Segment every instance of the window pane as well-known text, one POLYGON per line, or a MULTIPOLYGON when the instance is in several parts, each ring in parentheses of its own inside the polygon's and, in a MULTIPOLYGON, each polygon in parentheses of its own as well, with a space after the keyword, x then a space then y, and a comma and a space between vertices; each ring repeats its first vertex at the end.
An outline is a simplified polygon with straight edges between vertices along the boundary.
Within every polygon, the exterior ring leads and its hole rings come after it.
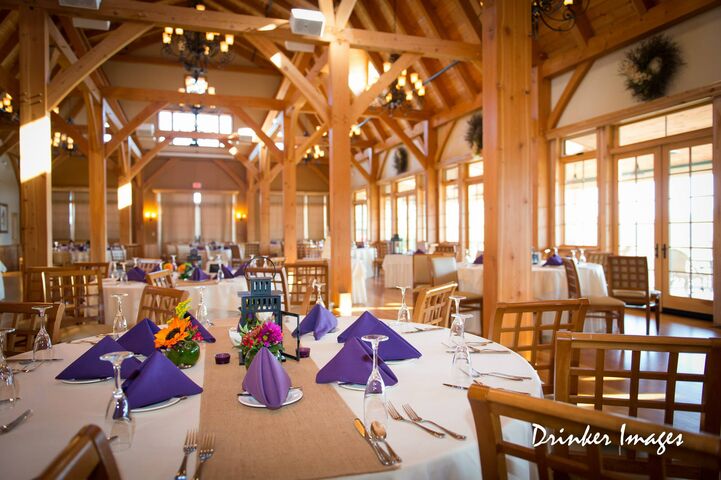
POLYGON ((171 131, 173 130, 172 121, 172 113, 169 111, 161 111, 158 116, 158 127, 160 130, 171 131))
POLYGON ((409 179, 400 180, 397 184, 397 192, 401 193, 404 192, 415 190, 416 186, 416 183, 415 178, 407 178, 409 179))
POLYGON ((473 256, 484 250, 484 185, 480 183, 468 185, 468 230, 469 250, 473 256))
POLYGON ((195 117, 192 113, 184 112, 173 112, 173 130, 183 132, 190 132, 194 131, 195 127, 195 117))
POLYGON ((619 127, 619 145, 626 145, 650 140, 711 127, 712 125, 712 108, 710 104, 704 105, 644 120, 623 125, 619 127))
POLYGON ((216 148, 219 147, 220 142, 216 139, 198 139, 197 142, 198 142, 198 146, 205 147, 212 147, 216 148))
POLYGON ((576 136, 564 140, 564 150, 563 155, 565 156, 574 155, 585 152, 596 151, 596 132, 591 132, 586 134, 576 136))
POLYGON ((458 167, 452 167, 444 170, 444 180, 447 181, 452 181, 457 179, 458 177, 458 167))
POLYGON ((672 135, 712 127, 712 108, 711 104, 700 106, 667 115, 667 135, 672 135))
POLYGON ((191 144, 192 140, 191 138, 177 137, 173 139, 172 144, 178 146, 188 146, 191 144))
POLYGON ((206 133, 218 133, 219 124, 218 123, 218 116, 210 114, 198 114, 197 118, 198 124, 198 131, 206 133))
POLYGON ((564 220, 564 243, 568 245, 575 245, 592 246, 597 244, 598 202, 598 192, 596 178, 596 159, 567 163, 564 169, 564 206, 563 210, 564 220))
POLYGON ((484 168, 483 161, 479 161, 468 164, 468 175, 469 177, 473 177, 482 176, 484 172, 484 168))
POLYGON ((457 185, 449 185, 444 188, 444 230, 443 239, 447 242, 459 242, 459 221, 460 219, 458 187, 457 185))
POLYGON ((358 201, 363 201, 367 199, 367 195, 366 190, 360 190, 355 192, 355 200, 358 201))
POLYGON ((383 198, 382 227, 381 240, 389 240, 392 236, 392 205, 390 197, 387 196, 383 198))
POLYGON ((230 134, 233 132, 232 117, 231 115, 223 114, 219 116, 220 129, 219 133, 224 134, 230 134))
POLYGON ((625 125, 619 126, 619 143, 621 146, 640 142, 663 137, 665 136, 665 117, 662 116, 625 125))

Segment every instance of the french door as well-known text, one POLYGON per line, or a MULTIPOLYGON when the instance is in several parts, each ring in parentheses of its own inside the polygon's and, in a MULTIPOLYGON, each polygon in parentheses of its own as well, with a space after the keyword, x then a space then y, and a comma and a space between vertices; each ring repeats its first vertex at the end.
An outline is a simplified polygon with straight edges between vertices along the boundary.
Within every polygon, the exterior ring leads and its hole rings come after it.
POLYGON ((707 314, 712 314, 713 286, 713 199, 712 146, 710 138, 698 138, 622 154, 615 156, 616 206, 616 247, 619 255, 647 256, 650 272, 650 287, 662 291, 664 308, 669 308, 707 314))

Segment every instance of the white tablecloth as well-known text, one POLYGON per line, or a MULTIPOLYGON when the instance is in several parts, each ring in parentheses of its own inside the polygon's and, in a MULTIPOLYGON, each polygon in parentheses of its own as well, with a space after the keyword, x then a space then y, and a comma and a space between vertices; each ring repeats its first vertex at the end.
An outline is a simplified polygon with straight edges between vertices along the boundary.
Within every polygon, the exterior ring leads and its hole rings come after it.
POLYGON ((413 286, 413 255, 392 254, 388 254, 383 258, 384 288, 393 288, 399 286, 413 286))
MULTIPOLYGON (((532 273, 533 295, 536 300, 556 300, 568 298, 568 291, 565 270, 563 266, 532 266, 532 273)), ((577 265, 582 296, 608 296, 607 285, 603 268, 600 264, 590 263, 581 263, 577 265)), ((459 290, 483 294, 483 265, 458 265, 459 290)), ((585 322, 584 330, 590 332, 605 333, 606 329, 605 321, 601 319, 589 319, 585 322)))
POLYGON ((351 250, 351 257, 358 260, 363 263, 365 268, 365 272, 366 278, 370 278, 374 277, 373 263, 376 257, 376 249, 371 247, 366 247, 364 248, 356 248, 351 250))
MULTIPOLYGON (((406 336, 423 354, 422 358, 391 367, 399 379, 399 384, 388 389, 388 398, 398 409, 404 403, 411 403, 418 413, 469 437, 465 442, 450 438, 436 439, 413 426, 389 420, 388 439, 403 461, 399 469, 385 472, 354 477, 359 478, 416 480, 446 478, 478 478, 480 474, 479 456, 473 421, 466 392, 442 386, 449 373, 451 356, 441 342, 448 338, 445 330, 410 335, 406 336)), ((28 407, 34 410, 32 417, 10 433, 0 436, 0 462, 3 480, 34 478, 49 463, 83 425, 91 424, 103 425, 105 409, 113 387, 110 382, 81 385, 68 385, 53 380, 56 375, 91 345, 85 344, 58 344, 56 355, 66 360, 46 363, 30 374, 18 375, 21 399, 14 409, 18 415, 28 407)), ((132 448, 126 451, 114 452, 123 479, 149 479, 172 478, 182 457, 181 447, 187 430, 198 427, 201 395, 196 395, 169 408, 135 415, 136 427, 132 448)), ((489 385, 522 390, 536 396, 541 396, 541 384, 535 372, 525 360, 514 354, 506 355, 474 356, 475 368, 532 376, 534 381, 512 382, 490 378, 484 379, 489 385)), ((303 336, 302 343, 311 347, 311 360, 321 367, 341 349, 334 334, 330 334, 316 343, 311 335, 303 336)), ((506 439, 531 444, 532 433, 529 424, 507 420, 502 423, 506 439)), ((347 390, 336 386, 337 392, 356 416, 363 417, 363 392, 347 390)), ((201 351, 201 361, 184 372, 196 383, 203 385, 204 355, 201 351)), ((529 478, 528 463, 514 461, 509 470, 510 478, 529 478)), ((215 442, 235 441, 242 452, 242 439, 218 437, 215 442)), ((348 317, 339 320, 339 332, 344 330, 353 319, 348 317)), ((246 407, 239 405, 227 415, 242 415, 246 407)), ((189 472, 195 472, 195 455, 190 455, 189 472)), ((209 365, 208 368, 243 368, 235 365, 224 366, 209 365)), ((268 413, 269 429, 272 425, 272 414, 268 413)))
MULTIPOLYGON (((237 277, 230 280, 224 280, 219 283, 195 286, 186 284, 175 287, 190 292, 191 306, 191 311, 195 312, 200 300, 199 286, 205 287, 205 299, 210 314, 217 316, 226 316, 240 307, 240 299, 236 292, 248 290, 247 283, 245 277, 237 277)), ((143 289, 147 284, 140 282, 127 282, 123 284, 111 279, 104 279, 103 284, 103 294, 105 305, 105 324, 112 324, 116 309, 116 302, 111 296, 116 293, 128 293, 123 302, 123 310, 130 326, 135 325, 143 289)))

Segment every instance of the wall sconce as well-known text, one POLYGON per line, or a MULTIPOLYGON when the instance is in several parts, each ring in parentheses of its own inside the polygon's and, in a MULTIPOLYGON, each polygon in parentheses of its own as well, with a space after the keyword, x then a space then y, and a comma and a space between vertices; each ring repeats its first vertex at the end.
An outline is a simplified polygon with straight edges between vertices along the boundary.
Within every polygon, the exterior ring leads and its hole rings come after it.
POLYGON ((157 219, 157 213, 154 211, 145 211, 144 213, 144 217, 146 221, 151 221, 157 219))
POLYGON ((244 213, 238 211, 238 212, 235 213, 235 217, 237 221, 245 220, 247 217, 248 216, 244 213))

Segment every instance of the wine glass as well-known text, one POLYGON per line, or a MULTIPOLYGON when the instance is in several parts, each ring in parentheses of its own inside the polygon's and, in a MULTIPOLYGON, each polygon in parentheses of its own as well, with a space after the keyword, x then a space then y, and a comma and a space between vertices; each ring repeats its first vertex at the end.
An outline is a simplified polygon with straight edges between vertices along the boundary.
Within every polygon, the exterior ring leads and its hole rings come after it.
POLYGON ((215 264, 216 262, 218 268, 217 273, 217 277, 216 277, 218 281, 222 281, 224 278, 224 273, 222 268, 224 264, 224 263, 221 256, 217 255, 215 258, 215 264))
POLYGON ((405 298, 406 292, 409 287, 405 286, 396 286, 395 288, 401 289, 401 305, 398 311, 397 319, 395 325, 398 329, 403 323, 407 323, 411 321, 410 311, 406 303, 405 298))
POLYGON ((453 314, 454 320, 451 329, 451 341, 455 348, 453 355, 451 367, 451 382, 456 385, 463 385, 467 384, 472 375, 472 371, 471 355, 468 347, 466 344, 464 336, 465 326, 465 320, 472 316, 468 314, 453 314))
POLYGON ((207 304, 205 302, 205 287, 203 286, 198 287, 199 291, 200 301, 197 308, 196 313, 196 317, 199 322, 206 327, 214 326, 209 317, 208 312, 207 304))
POLYGON ((585 255, 585 250, 584 248, 580 248, 579 251, 580 253, 578 261, 580 263, 586 263, 587 261, 587 259, 585 255))
POLYGON ((172 269, 173 271, 177 271, 178 266, 176 262, 176 255, 170 255, 171 259, 171 263, 172 269))
POLYGON ((113 324, 113 328, 112 333, 113 339, 117 340, 128 328, 127 320, 122 309, 122 303, 124 298, 129 295, 126 293, 117 293, 111 295, 116 301, 116 313, 114 317, 113 324))
POLYGON ((51 338, 46 329, 46 310, 52 308, 52 306, 48 305, 46 306, 36 306, 31 308, 39 313, 38 314, 40 325, 39 329, 35 337, 33 345, 33 362, 41 360, 53 359, 53 346, 51 338))
POLYGON ((573 249, 570 251, 571 259, 574 263, 578 263, 577 257, 576 255, 576 251, 577 250, 573 249))
POLYGON ((6 334, 12 333, 16 330, 13 328, 2 328, 0 331, 0 411, 12 409, 15 405, 17 399, 13 373, 5 358, 3 353, 5 345, 6 334))
POLYGON ((123 262, 119 262, 120 267, 119 276, 119 282, 122 283, 126 283, 127 281, 127 274, 126 270, 125 265, 123 262))
POLYGON ((131 415, 129 402, 122 389, 121 384, 121 365, 124 360, 134 357, 134 353, 126 351, 119 351, 104 354, 99 357, 102 360, 111 362, 113 366, 115 385, 111 398, 106 409, 105 424, 106 435, 108 438, 117 437, 111 444, 113 448, 117 450, 131 448, 135 425, 134 420, 131 415))
POLYGON ((361 337, 363 341, 369 342, 372 348, 373 366, 371 373, 367 381, 364 396, 364 421, 367 431, 370 431, 372 422, 376 421, 386 426, 388 420, 386 407, 385 384, 378 368, 378 347, 380 342, 388 340, 388 336, 373 334, 361 337))
POLYGON ((325 284, 317 282, 318 281, 314 280, 312 285, 316 294, 316 300, 315 304, 320 305, 325 308, 325 305, 322 296, 322 287, 326 285, 325 284))

